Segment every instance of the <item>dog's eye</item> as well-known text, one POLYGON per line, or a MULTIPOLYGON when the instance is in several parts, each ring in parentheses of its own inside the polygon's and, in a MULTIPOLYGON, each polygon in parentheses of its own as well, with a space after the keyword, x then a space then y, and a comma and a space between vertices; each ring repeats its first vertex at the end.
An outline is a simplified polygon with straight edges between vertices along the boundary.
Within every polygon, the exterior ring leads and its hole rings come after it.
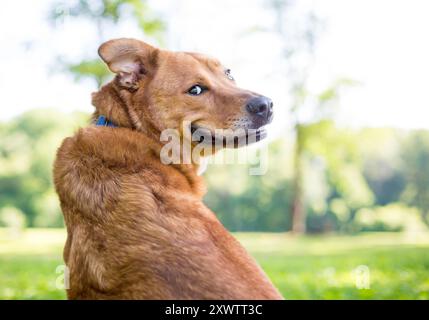
POLYGON ((188 91, 188 92, 190 95, 194 95, 196 96, 201 94, 207 89, 199 85, 195 85, 191 87, 188 91))
POLYGON ((231 74, 231 70, 230 69, 226 69, 225 71, 225 75, 229 78, 227 79, 234 80, 233 76, 231 74))

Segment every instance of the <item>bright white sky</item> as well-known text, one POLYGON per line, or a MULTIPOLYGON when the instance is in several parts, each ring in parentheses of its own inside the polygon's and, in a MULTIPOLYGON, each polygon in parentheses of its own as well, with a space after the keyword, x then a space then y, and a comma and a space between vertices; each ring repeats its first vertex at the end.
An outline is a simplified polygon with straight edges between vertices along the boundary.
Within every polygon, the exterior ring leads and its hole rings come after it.
MULTIPOLYGON (((327 23, 317 51, 315 68, 312 73, 311 80, 313 90, 323 90, 339 77, 347 77, 359 81, 361 85, 346 91, 342 94, 340 111, 338 119, 343 126, 392 126, 406 128, 429 128, 429 1, 407 0, 324 0, 317 1, 305 0, 305 5, 312 6, 327 23)), ((65 111, 81 110, 91 112, 90 93, 96 89, 91 81, 75 83, 72 77, 58 72, 55 60, 59 54, 69 58, 77 58, 94 53, 97 47, 95 32, 90 22, 68 23, 54 30, 46 21, 46 11, 53 0, 25 1, 4 0, 0 13, 0 92, 2 101, 0 109, 0 122, 30 109, 52 107, 65 111)), ((165 44, 169 49, 206 52, 219 58, 231 69, 239 85, 272 97, 275 103, 276 115, 273 126, 278 132, 288 121, 289 100, 285 97, 286 75, 279 74, 279 43, 274 34, 248 31, 256 26, 269 26, 273 17, 262 0, 226 0, 212 1, 190 0, 151 0, 152 6, 166 21, 169 27, 165 44)), ((134 25, 123 24, 114 30, 106 30, 105 38, 139 36, 134 25)))

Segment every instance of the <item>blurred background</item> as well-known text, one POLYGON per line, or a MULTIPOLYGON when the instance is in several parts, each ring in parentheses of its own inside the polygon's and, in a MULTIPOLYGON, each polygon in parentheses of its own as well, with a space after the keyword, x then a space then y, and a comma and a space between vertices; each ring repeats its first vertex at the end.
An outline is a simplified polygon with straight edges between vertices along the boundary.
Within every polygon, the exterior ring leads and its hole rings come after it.
POLYGON ((422 0, 360 1, 228 0, 209 1, 187 0, 69 0, 12 1, 5 0, 0 11, 0 94, 0 299, 64 299, 66 294, 58 283, 65 234, 62 216, 52 182, 52 163, 62 139, 88 123, 91 111, 90 94, 113 77, 97 57, 97 48, 103 41, 118 37, 136 37, 163 48, 203 52, 219 58, 232 72, 239 86, 265 94, 274 100, 275 118, 269 129, 267 174, 260 176, 248 175, 249 164, 210 165, 205 175, 209 191, 204 201, 256 258, 287 299, 429 299, 429 90, 429 42, 425 40, 429 29, 429 3, 422 0))

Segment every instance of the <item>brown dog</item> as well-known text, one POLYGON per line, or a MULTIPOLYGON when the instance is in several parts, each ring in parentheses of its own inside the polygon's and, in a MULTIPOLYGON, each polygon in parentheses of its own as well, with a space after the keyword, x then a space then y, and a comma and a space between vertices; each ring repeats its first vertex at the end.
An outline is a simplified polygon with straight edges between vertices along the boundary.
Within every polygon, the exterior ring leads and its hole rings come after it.
MULTIPOLYGON (((186 132, 200 129, 211 132, 217 128, 246 129, 245 134, 270 122, 272 115, 272 103, 269 99, 237 87, 228 71, 216 60, 200 54, 164 51, 134 39, 119 39, 106 42, 99 49, 100 55, 117 77, 92 96, 96 110, 94 117, 104 116, 118 127, 92 126, 81 129, 72 137, 65 139, 58 152, 54 168, 55 186, 60 199, 68 234, 64 250, 64 258, 70 272, 70 288, 67 293, 70 299, 278 299, 282 298, 261 269, 202 202, 205 189, 202 179, 197 174, 198 162, 164 165, 159 157, 165 142, 160 141, 161 132, 166 129, 178 129, 180 141, 186 140, 186 132), (181 125, 185 120, 193 122, 188 128, 181 125)), ((258 140, 264 131, 258 129, 255 134, 258 140)))

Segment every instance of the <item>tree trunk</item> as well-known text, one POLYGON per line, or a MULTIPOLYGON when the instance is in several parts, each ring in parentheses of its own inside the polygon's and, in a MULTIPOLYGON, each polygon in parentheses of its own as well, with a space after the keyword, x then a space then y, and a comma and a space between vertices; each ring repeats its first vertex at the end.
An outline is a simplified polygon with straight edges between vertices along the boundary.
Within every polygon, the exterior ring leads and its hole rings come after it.
POLYGON ((303 157, 302 153, 303 149, 303 139, 301 129, 301 127, 298 123, 296 126, 296 138, 294 154, 294 175, 292 211, 292 232, 295 234, 304 234, 306 231, 306 212, 304 204, 303 187, 303 157))

